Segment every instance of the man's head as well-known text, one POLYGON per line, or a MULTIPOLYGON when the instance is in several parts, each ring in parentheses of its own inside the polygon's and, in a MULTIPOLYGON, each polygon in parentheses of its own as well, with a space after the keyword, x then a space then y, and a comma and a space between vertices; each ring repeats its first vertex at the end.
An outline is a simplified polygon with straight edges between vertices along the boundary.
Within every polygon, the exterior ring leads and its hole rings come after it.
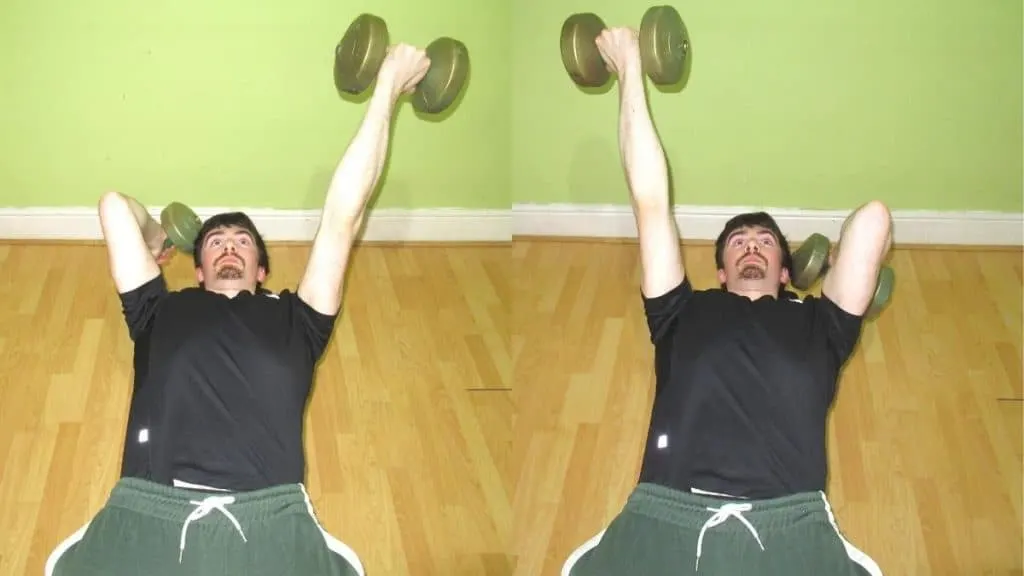
POLYGON ((257 292, 270 272, 269 259, 264 241, 253 223, 243 212, 234 212, 215 215, 204 222, 195 242, 193 256, 198 283, 207 290, 234 294, 240 291, 257 292))
POLYGON ((788 243, 773 218, 765 212, 739 214, 728 221, 716 242, 716 263, 719 281, 727 291, 754 297, 765 295, 778 296, 789 282, 792 259, 788 243))

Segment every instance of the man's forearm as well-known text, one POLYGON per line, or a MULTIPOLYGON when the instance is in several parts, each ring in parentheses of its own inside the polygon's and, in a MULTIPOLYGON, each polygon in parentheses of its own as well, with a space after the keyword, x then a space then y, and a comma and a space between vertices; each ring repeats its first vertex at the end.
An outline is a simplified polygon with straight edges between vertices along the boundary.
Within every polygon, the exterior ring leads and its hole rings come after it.
POLYGON ((618 80, 620 97, 619 132, 620 153, 633 201, 637 209, 652 207, 659 209, 667 208, 669 204, 667 164, 662 146, 649 112, 643 81, 643 74, 638 61, 634 66, 622 72, 618 80))
POLYGON ((892 242, 892 225, 890 211, 881 201, 870 201, 849 215, 842 226, 838 244, 830 256, 831 265, 823 282, 822 294, 848 313, 860 316, 868 309, 876 289, 879 271, 892 242))
POLYGON ((346 233, 355 234, 361 224, 366 206, 378 182, 386 161, 393 113, 398 95, 393 86, 380 78, 359 129, 347 148, 334 173, 325 201, 322 222, 341 226, 346 233))
POLYGON ((307 266, 297 290, 298 296, 321 314, 332 315, 340 310, 344 278, 353 245, 363 218, 363 213, 382 172, 387 154, 392 113, 399 93, 390 83, 388 75, 378 75, 377 85, 361 124, 341 159, 331 181, 307 266))
POLYGON ((142 204, 132 197, 118 192, 112 192, 114 198, 120 198, 125 204, 130 211, 141 232, 143 238, 147 245, 152 246, 158 242, 162 242, 163 235, 163 231, 160 223, 153 218, 142 204))

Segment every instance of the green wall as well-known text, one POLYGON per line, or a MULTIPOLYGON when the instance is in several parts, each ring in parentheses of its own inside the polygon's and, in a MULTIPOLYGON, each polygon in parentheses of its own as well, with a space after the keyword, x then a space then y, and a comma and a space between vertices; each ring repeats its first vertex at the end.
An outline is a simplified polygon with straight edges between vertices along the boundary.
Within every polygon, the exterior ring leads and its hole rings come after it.
MULTIPOLYGON (((0 64, 5 80, 0 99, 0 206, 91 206, 101 191, 114 188, 156 205, 176 198, 198 206, 319 208, 330 174, 362 115, 363 105, 339 99, 332 84, 333 47, 354 15, 369 10, 387 19, 394 39, 424 45, 439 34, 458 37, 469 46, 473 64, 470 85, 459 107, 441 122, 423 121, 406 105, 400 110, 389 169, 377 206, 501 208, 512 202, 626 203, 626 194, 616 148, 616 92, 584 95, 566 76, 558 54, 558 31, 568 13, 595 10, 610 24, 638 24, 647 3, 600 0, 543 3, 539 0, 495 3, 449 0, 433 3, 305 0, 291 3, 196 2, 150 4, 103 0, 82 4, 9 0, 0 7, 0 64)), ((692 67, 684 90, 672 94, 651 87, 652 108, 672 166, 677 204, 846 208, 872 197, 885 198, 894 209, 1022 211, 1022 19, 1021 0, 905 0, 832 3, 786 0, 771 2, 678 2, 693 42, 692 67)))
MULTIPOLYGON (((757 205, 819 209, 848 208, 871 197, 886 199, 893 209, 1022 211, 1022 1, 1016 0, 873 0, 850 2, 720 0, 675 2, 691 35, 693 61, 684 90, 673 94, 649 87, 654 118, 670 160, 676 204, 757 205)), ((516 202, 625 203, 626 195, 616 142, 617 93, 586 95, 569 80, 560 62, 556 37, 567 13, 597 12, 608 25, 638 25, 648 3, 617 0, 576 0, 547 4, 540 0, 530 0, 513 12, 513 189, 516 202)))
POLYGON ((500 208, 509 206, 509 35, 507 7, 499 10, 474 0, 443 0, 439 3, 303 0, 275 2, 181 0, 177 2, 7 0, 0 5, 0 67, 4 72, 4 88, 0 96, 0 206, 93 206, 102 191, 115 188, 154 205, 177 199, 198 206, 320 208, 333 169, 360 122, 366 104, 342 100, 333 87, 333 49, 353 18, 366 10, 387 20, 392 40, 424 46, 438 36, 457 37, 469 47, 472 62, 470 83, 460 106, 442 122, 423 121, 407 103, 399 110, 385 186, 376 201, 379 207, 459 206, 500 208))

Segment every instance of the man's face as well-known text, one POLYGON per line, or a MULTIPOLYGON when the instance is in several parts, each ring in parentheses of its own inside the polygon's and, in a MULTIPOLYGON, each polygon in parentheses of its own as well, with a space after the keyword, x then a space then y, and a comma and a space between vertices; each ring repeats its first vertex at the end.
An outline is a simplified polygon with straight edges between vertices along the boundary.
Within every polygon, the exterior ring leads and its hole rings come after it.
POLYGON ((782 267, 783 254, 778 239, 770 230, 760 227, 745 227, 733 231, 727 238, 723 252, 724 269, 718 271, 720 283, 725 284, 727 289, 762 290, 772 293, 777 292, 779 285, 789 283, 789 272, 782 267))
POLYGON ((265 271, 259 265, 259 250, 252 236, 246 229, 235 227, 222 227, 210 231, 202 243, 202 254, 200 266, 197 270, 197 280, 211 290, 246 290, 255 291, 257 283, 265 281, 265 271))

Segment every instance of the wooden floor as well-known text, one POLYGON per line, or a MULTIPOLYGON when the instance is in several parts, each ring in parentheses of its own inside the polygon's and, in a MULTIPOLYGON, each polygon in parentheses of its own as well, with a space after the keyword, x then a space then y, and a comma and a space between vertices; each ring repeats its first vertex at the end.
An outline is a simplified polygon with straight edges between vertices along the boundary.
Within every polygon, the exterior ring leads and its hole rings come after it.
MULTIPOLYGON (((973 576, 1022 574, 1022 414, 1021 391, 1022 257, 1020 252, 897 251, 892 255, 898 283, 890 309, 863 331, 863 338, 844 375, 830 427, 831 496, 840 526, 855 544, 874 558, 889 576, 973 576)), ((519 474, 514 499, 514 549, 519 558, 517 576, 556 576, 567 554, 608 524, 635 483, 652 395, 652 352, 640 302, 638 256, 636 245, 524 243, 513 246, 514 341, 520 344, 514 383, 517 413, 513 458, 519 474)), ((685 249, 686 268, 696 288, 715 286, 713 250, 709 246, 685 249)))
MULTIPOLYGON (((325 528, 358 550, 371 576, 557 576, 565 555, 608 523, 634 484, 650 405, 652 355, 639 301, 637 247, 629 244, 518 242, 510 247, 362 247, 355 255, 344 312, 321 367, 307 419, 308 486, 325 528)), ((865 329, 861 345, 847 368, 830 428, 831 496, 843 531, 892 575, 1022 575, 1022 421, 1021 358, 1022 270, 1020 252, 909 250, 894 253, 898 282, 892 308, 865 329)), ((132 353, 101 246, 0 244, 0 363, 0 575, 40 574, 49 551, 100 508, 117 475, 130 385, 132 353)), ((274 246, 272 290, 294 285, 306 260, 305 246, 274 246)), ((687 247, 687 268, 698 288, 712 286, 714 267, 711 247, 687 247)), ((188 259, 179 256, 167 269, 174 287, 193 282, 188 259)))
MULTIPOLYGON (((371 576, 508 576, 512 569, 504 553, 510 527, 511 363, 507 350, 508 248, 364 248, 356 252, 345 309, 319 371, 307 421, 308 489, 325 528, 355 549, 371 576)), ((132 350, 101 246, 0 246, 0 321, 5 326, 0 336, 0 464, 0 576, 42 575, 45 560, 54 546, 82 525, 101 505, 117 477, 130 384, 132 350)), ((271 289, 294 287, 307 259, 306 247, 273 247, 271 289)), ((189 258, 178 256, 167 271, 172 288, 194 283, 189 258)))

